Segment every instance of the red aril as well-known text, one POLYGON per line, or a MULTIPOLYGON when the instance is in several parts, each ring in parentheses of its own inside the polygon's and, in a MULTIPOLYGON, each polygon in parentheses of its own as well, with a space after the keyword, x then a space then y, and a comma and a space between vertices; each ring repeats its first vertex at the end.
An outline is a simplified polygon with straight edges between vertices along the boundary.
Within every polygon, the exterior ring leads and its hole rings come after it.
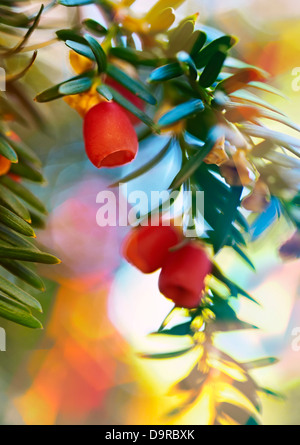
POLYGON ((89 110, 85 116, 84 121, 83 133, 84 137, 86 153, 92 163, 97 167, 116 167, 131 162, 136 156, 138 149, 138 141, 136 133, 129 119, 120 106, 113 102, 101 102, 89 110))
POLYGON ((160 274, 159 281, 159 290, 165 297, 172 300, 176 306, 190 309, 198 307, 202 298, 202 293, 205 287, 205 278, 211 271, 212 267, 211 262, 206 252, 201 246, 194 242, 190 242, 182 247, 168 253, 160 274))

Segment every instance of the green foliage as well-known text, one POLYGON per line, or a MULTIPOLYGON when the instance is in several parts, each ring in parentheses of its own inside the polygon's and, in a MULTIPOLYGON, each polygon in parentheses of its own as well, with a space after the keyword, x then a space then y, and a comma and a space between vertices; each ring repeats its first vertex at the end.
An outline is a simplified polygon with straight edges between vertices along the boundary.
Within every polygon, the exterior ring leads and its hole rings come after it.
MULTIPOLYGON (((89 69, 43 91, 34 99, 38 102, 47 102, 71 95, 90 93, 107 100, 114 100, 139 119, 144 139, 169 129, 169 139, 160 152, 141 167, 122 178, 121 182, 127 182, 151 171, 176 145, 182 152, 182 165, 170 182, 169 190, 205 191, 204 217, 207 229, 202 240, 216 254, 224 247, 231 248, 253 270, 255 266, 247 254, 247 245, 253 237, 261 235, 275 219, 284 215, 299 231, 299 184, 293 178, 299 171, 300 139, 265 127, 265 120, 278 122, 300 132, 300 127, 283 114, 275 107, 259 97, 259 92, 283 96, 276 88, 266 83, 267 73, 231 56, 230 50, 238 42, 235 36, 227 35, 215 36, 213 30, 202 31, 196 15, 188 17, 174 27, 174 11, 183 1, 161 0, 143 17, 138 19, 133 15, 124 18, 116 13, 116 4, 102 0, 59 0, 60 5, 72 7, 94 4, 105 10, 106 24, 99 23, 92 19, 87 19, 67 29, 54 30, 61 43, 91 63, 89 69), (253 192, 259 178, 269 190, 268 206, 250 227, 242 209, 242 198, 245 190, 253 192), (124 90, 145 102, 145 107, 142 111, 125 96, 124 90), (105 84, 107 76, 121 86, 120 90, 105 84), (235 161, 235 155, 241 155, 241 161, 235 161), (228 177, 223 170, 224 165, 229 171, 228 177)), ((190 346, 160 353, 142 353, 141 357, 151 359, 170 359, 184 355, 191 351, 201 351, 194 369, 176 385, 177 390, 188 392, 187 402, 171 411, 170 416, 178 415, 200 396, 206 384, 210 384, 217 370, 222 377, 230 377, 237 399, 228 399, 216 405, 216 424, 233 423, 260 425, 259 388, 250 375, 251 369, 274 363, 272 357, 249 363, 239 363, 214 346, 214 334, 218 332, 257 328, 239 319, 231 304, 231 299, 243 297, 255 302, 247 292, 232 281, 214 264, 212 277, 220 286, 209 285, 199 308, 184 313, 184 322, 168 326, 176 310, 171 312, 155 335, 190 337, 190 346)), ((24 265, 23 261, 53 264, 59 260, 41 251, 27 238, 34 237, 33 225, 43 226, 42 214, 46 213, 44 206, 25 186, 5 175, 0 178, 0 264, 12 273, 35 288, 42 289, 43 285, 38 276, 24 265)), ((30 312, 32 308, 40 310, 39 304, 19 288, 0 278, 0 315, 30 327, 40 327, 39 323, 30 312)), ((44 182, 37 156, 22 143, 15 143, 0 129, 0 154, 14 163, 10 170, 25 179, 40 183, 44 182)), ((32 18, 12 7, 0 7, 0 22, 2 26, 27 29, 16 46, 5 48, 2 56, 4 66, 8 57, 17 56, 39 23, 43 7, 32 18)), ((19 123, 26 124, 23 114, 10 103, 9 95, 1 97, 1 119, 10 114, 19 123)), ((8 78, 9 87, 18 83, 20 79, 34 63, 36 55, 34 51, 23 69, 8 78)))
POLYGON ((37 183, 46 182, 40 169, 41 163, 37 155, 10 131, 9 122, 13 120, 24 125, 29 125, 32 118, 39 127, 43 126, 42 119, 27 98, 22 90, 22 78, 32 66, 38 54, 35 50, 24 63, 24 57, 20 55, 20 51, 25 47, 32 34, 37 29, 44 9, 43 5, 35 14, 29 16, 15 10, 13 2, 9 2, 5 7, 1 8, 0 31, 14 32, 19 42, 12 47, 8 39, 7 46, 1 45, 0 65, 6 70, 6 93, 1 93, 0 132, 0 155, 11 162, 9 173, 16 175, 21 179, 21 183, 6 174, 0 175, 0 266, 10 273, 11 280, 0 276, 0 316, 26 327, 37 329, 43 328, 33 312, 43 312, 40 302, 21 287, 23 283, 42 292, 45 288, 43 281, 34 270, 26 265, 40 262, 50 264, 55 264, 59 262, 57 258, 49 254, 42 252, 35 246, 34 217, 33 209, 37 210, 37 216, 47 213, 44 205, 25 185, 27 179, 37 183), (11 59, 19 60, 25 65, 18 73, 11 73, 8 68, 11 59), (26 108, 18 109, 12 103, 11 97, 16 97, 26 108), (14 283, 14 276, 17 280, 18 285, 14 283), (9 114, 9 121, 5 118, 9 114))

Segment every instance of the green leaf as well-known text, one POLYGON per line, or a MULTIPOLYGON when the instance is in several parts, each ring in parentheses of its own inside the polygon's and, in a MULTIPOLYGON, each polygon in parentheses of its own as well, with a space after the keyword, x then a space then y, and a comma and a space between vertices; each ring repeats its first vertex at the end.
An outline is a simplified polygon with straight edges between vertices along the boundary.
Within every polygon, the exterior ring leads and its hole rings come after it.
POLYGON ((0 246, 0 258, 9 259, 40 263, 47 264, 59 264, 60 260, 54 256, 50 254, 43 252, 37 251, 27 248, 8 247, 0 246))
POLYGON ((266 92, 274 94, 281 97, 285 99, 287 99, 287 96, 281 92, 281 91, 274 87, 266 83, 258 81, 251 81, 250 83, 249 81, 248 87, 249 87, 260 90, 266 92))
POLYGON ((219 214, 218 220, 215 226, 215 236, 214 249, 216 254, 223 247, 226 242, 228 237, 232 231, 232 223, 236 220, 237 208, 240 204, 241 195, 244 187, 231 187, 229 197, 227 201, 226 209, 224 214, 219 214))
POLYGON ((220 297, 214 295, 213 299, 214 305, 212 306, 212 310, 216 316, 215 325, 214 329, 216 332, 223 331, 230 331, 244 329, 252 329, 254 326, 244 322, 238 319, 236 313, 229 304, 220 297))
POLYGON ((145 86, 143 83, 129 76, 124 72, 117 67, 109 63, 107 69, 107 74, 134 94, 146 102, 154 106, 157 102, 155 98, 145 86))
POLYGON ((193 345, 189 347, 181 350, 171 352, 163 353, 158 353, 148 354, 140 353, 137 355, 141 358, 152 359, 166 359, 178 357, 183 355, 190 351, 194 348, 194 345, 193 345))
POLYGON ((0 8, 0 23, 2 23, 8 26, 17 27, 25 27, 29 24, 29 19, 26 15, 22 13, 18 13, 14 11, 10 11, 9 9, 5 8, 0 8))
POLYGON ((31 313, 24 305, 19 304, 13 300, 5 296, 0 294, 0 316, 14 322, 27 327, 37 329, 41 329, 42 325, 31 313))
POLYGON ((83 36, 80 35, 76 30, 68 29, 62 29, 55 32, 59 40, 61 40, 65 42, 69 40, 69 41, 73 41, 78 43, 86 45, 86 41, 83 36))
POLYGON ((183 70, 179 63, 178 62, 174 62, 167 65, 162 66, 158 68, 153 71, 152 72, 149 77, 149 81, 153 82, 157 82, 169 80, 180 76, 183 74, 183 70))
POLYGON ((264 77, 268 77, 270 75, 266 71, 256 66, 252 65, 249 64, 239 59, 232 57, 228 56, 226 60, 224 66, 225 64, 226 68, 237 69, 251 68, 261 72, 261 73, 264 77))
POLYGON ((153 59, 153 56, 145 51, 139 51, 129 47, 126 48, 122 47, 114 47, 110 49, 110 56, 118 58, 124 60, 133 65, 138 66, 149 66, 153 67, 159 64, 160 59, 156 58, 153 59))
POLYGON ((9 210, 4 207, 0 205, 0 222, 14 230, 26 236, 33 237, 35 237, 35 234, 32 228, 29 224, 9 210))
POLYGON ((65 42, 68 47, 73 50, 77 53, 93 61, 96 61, 96 58, 94 53, 90 47, 86 44, 82 44, 71 40, 66 40, 66 42, 65 42))
POLYGON ((17 154, 19 156, 27 160, 32 163, 37 165, 41 165, 41 161, 40 160, 32 149, 20 141, 16 142, 12 140, 7 136, 6 135, 2 135, 17 154))
POLYGON ((167 51, 167 56, 172 57, 180 51, 184 50, 189 51, 192 47, 193 42, 189 44, 191 39, 193 39, 193 34, 195 26, 195 20, 188 18, 183 20, 178 26, 170 31, 169 36, 169 43, 167 51))
POLYGON ((206 33, 202 31, 198 31, 198 36, 190 52, 191 57, 194 59, 195 57, 203 47, 206 41, 207 37, 206 33))
POLYGON ((239 425, 261 425, 259 418, 252 412, 254 411, 250 409, 245 405, 238 403, 231 403, 223 402, 218 406, 218 411, 221 417, 228 416, 224 418, 228 418, 239 425))
POLYGON ((91 72, 85 72, 84 75, 79 75, 71 78, 66 81, 60 83, 46 90, 39 94, 35 97, 35 101, 42 103, 47 102, 58 99, 64 96, 63 94, 59 92, 60 87, 68 82, 74 81, 75 80, 80 79, 83 77, 87 78, 90 73, 91 77, 93 75, 93 71, 89 71, 91 72))
POLYGON ((148 126, 154 131, 157 131, 157 126, 150 117, 137 107, 131 102, 124 98, 125 97, 111 87, 108 87, 113 97, 114 101, 129 111, 148 126))
POLYGON ((169 188, 176 189, 181 185, 200 167, 203 162, 205 158, 212 149, 216 142, 220 136, 220 133, 218 127, 216 127, 211 130, 206 142, 199 150, 197 154, 191 157, 183 166, 172 182, 169 188))
POLYGON ((63 95, 73 95, 77 94, 82 93, 90 89, 92 85, 92 80, 88 77, 82 77, 80 78, 75 80, 71 80, 64 83, 59 87, 59 93, 63 95))
POLYGON ((1 184, 0 185, 0 201, 4 204, 12 211, 21 218, 30 223, 31 221, 30 215, 28 210, 22 203, 15 195, 15 194, 1 184))
POLYGON ((158 125, 162 126, 162 127, 171 125, 177 122, 190 116, 194 116, 201 112, 205 109, 203 102, 199 99, 194 99, 183 103, 177 106, 168 112, 159 119, 158 125))
POLYGON ((19 262, 12 260, 0 259, 0 265, 18 278, 22 280, 31 286, 41 291, 45 291, 45 286, 41 278, 34 272, 30 269, 19 262))
POLYGON ((226 52, 221 51, 217 51, 211 58, 201 75, 199 80, 199 84, 204 88, 207 88, 211 86, 217 79, 222 68, 227 55, 226 52))
POLYGON ((148 162, 142 166, 138 169, 131 173, 130 173, 118 181, 110 185, 110 187, 114 187, 119 186, 120 183, 127 183, 132 180, 144 174, 150 170, 161 161, 169 150, 172 141, 170 139, 168 142, 162 150, 153 158, 148 162))
POLYGON ((157 332, 154 332, 150 334, 152 335, 164 335, 177 336, 181 336, 190 335, 191 333, 191 326, 190 328, 191 323, 189 320, 188 322, 179 324, 180 325, 173 326, 172 328, 168 329, 164 329, 157 332))
POLYGON ((248 223, 246 218, 244 217, 242 213, 238 211, 237 213, 236 220, 237 224, 238 224, 248 233, 250 231, 250 227, 248 223))
POLYGON ((99 36, 103 36, 107 34, 108 32, 108 30, 102 25, 96 21, 92 19, 86 19, 82 22, 86 29, 90 31, 99 36))
POLYGON ((96 91, 106 99, 109 101, 111 101, 113 98, 113 96, 109 89, 106 85, 102 84, 96 87, 96 91))
POLYGON ((70 7, 77 6, 81 6, 90 4, 95 3, 95 0, 58 0, 58 3, 64 6, 70 7))
POLYGON ((11 229, 8 227, 0 223, 0 239, 4 241, 4 242, 14 246, 20 247, 24 247, 30 249, 38 251, 37 247, 33 244, 32 240, 24 237, 11 229))
POLYGON ((272 365, 276 364, 280 361, 277 358, 273 357, 268 357, 266 358, 265 358, 248 362, 244 363, 243 362, 243 366, 250 370, 252 369, 256 369, 269 366, 272 365))
POLYGON ((39 103, 43 103, 58 99, 63 97, 63 93, 62 95, 59 91, 59 88, 61 84, 57 85, 56 85, 40 93, 36 96, 34 100, 39 103))
MULTIPOLYGON (((9 50, 6 54, 6 56, 8 55, 10 56, 19 52, 24 47, 26 43, 30 38, 33 33, 38 26, 40 21, 41 16, 44 10, 44 5, 41 5, 39 11, 36 16, 35 16, 32 24, 29 28, 24 36, 18 44, 13 48, 9 50)), ((37 54, 36 51, 33 55, 33 61, 35 60, 37 54)), ((31 66, 33 62, 30 65, 31 66)))
POLYGON ((279 393, 274 391, 267 388, 261 387, 259 387, 258 390, 259 391, 271 397, 278 399, 280 401, 285 401, 286 399, 287 398, 283 395, 279 393))
POLYGON ((41 229, 45 229, 46 225, 46 223, 45 219, 41 214, 30 209, 31 223, 32 227, 34 228, 41 229))
POLYGON ((105 53, 100 44, 91 36, 87 34, 84 35, 86 36, 84 36, 88 43, 95 57, 98 67, 98 73, 101 73, 106 71, 107 65, 107 58, 105 53))
POLYGON ((43 176, 40 169, 24 160, 23 160, 16 164, 12 165, 10 170, 11 172, 12 173, 29 180, 33 182, 35 182, 43 184, 47 183, 47 182, 43 176))
POLYGON ((16 153, 9 143, 2 137, 0 137, 0 155, 4 156, 7 159, 14 163, 18 162, 18 157, 16 153))
POLYGON ((42 312, 42 308, 40 303, 33 297, 29 294, 14 284, 2 277, 0 277, 0 291, 5 293, 6 294, 10 297, 20 302, 25 305, 30 307, 40 312, 42 312))
POLYGON ((254 265, 253 263, 241 248, 236 244, 235 243, 232 247, 241 257, 241 258, 245 260, 245 262, 249 265, 251 269, 255 271, 256 270, 254 265))
POLYGON ((192 58, 189 54, 184 51, 180 51, 177 55, 177 58, 180 63, 184 65, 188 66, 190 75, 195 80, 196 80, 198 76, 197 69, 194 62, 192 58))
POLYGON ((280 114, 283 114, 280 110, 275 107, 264 100, 246 90, 241 90, 237 91, 234 91, 236 92, 230 94, 230 99, 233 99, 235 102, 240 103, 249 103, 258 105, 280 114))
POLYGON ((202 68, 208 64, 211 59, 216 53, 220 51, 224 53, 235 44, 237 43, 237 39, 232 36, 226 35, 214 40, 202 49, 198 54, 194 56, 194 60, 196 65, 198 69, 202 68))
POLYGON ((47 211, 42 201, 40 200, 31 192, 25 187, 21 184, 15 181, 7 176, 3 176, 0 178, 0 182, 26 202, 39 211, 44 214, 47 214, 47 211))
POLYGON ((214 263, 213 262, 213 266, 212 273, 216 278, 222 282, 228 287, 230 291, 232 296, 236 298, 237 298, 239 294, 247 298, 255 303, 259 305, 259 303, 253 298, 243 289, 241 287, 234 283, 224 275, 218 266, 214 263))
POLYGON ((249 84, 249 82, 262 80, 265 78, 259 70, 255 68, 243 68, 236 73, 220 82, 217 87, 218 91, 220 89, 224 91, 226 94, 230 94, 238 90, 242 89, 249 84))

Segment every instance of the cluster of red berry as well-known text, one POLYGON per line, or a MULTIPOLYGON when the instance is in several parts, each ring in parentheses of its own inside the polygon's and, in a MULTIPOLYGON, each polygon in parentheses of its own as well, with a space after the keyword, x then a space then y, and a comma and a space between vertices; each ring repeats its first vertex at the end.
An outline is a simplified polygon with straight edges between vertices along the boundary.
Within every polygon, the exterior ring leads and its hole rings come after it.
POLYGON ((176 306, 190 309, 198 307, 202 298, 205 285, 205 278, 211 271, 212 267, 211 262, 206 252, 200 243, 184 239, 180 231, 172 225, 164 226, 161 224, 158 226, 140 226, 132 230, 125 240, 123 247, 123 254, 125 259, 144 273, 151 273, 161 268, 159 280, 159 290, 165 297, 172 300, 176 306))
MULTIPOLYGON (((144 273, 151 273, 161 268, 159 280, 159 290, 167 298, 172 300, 177 307, 194 308, 199 307, 205 288, 205 278, 211 271, 211 262, 201 243, 185 240, 180 230, 173 225, 164 225, 160 222, 158 226, 140 226, 131 231, 124 243, 123 252, 125 259, 144 273)), ((134 126, 137 122, 135 116, 114 102, 103 101, 90 109, 84 117, 84 133, 85 147, 88 157, 96 167, 115 167, 128 163, 134 159, 138 150, 138 141, 134 126)), ((112 86, 138 107, 142 108, 141 100, 113 80, 105 82, 112 86)))

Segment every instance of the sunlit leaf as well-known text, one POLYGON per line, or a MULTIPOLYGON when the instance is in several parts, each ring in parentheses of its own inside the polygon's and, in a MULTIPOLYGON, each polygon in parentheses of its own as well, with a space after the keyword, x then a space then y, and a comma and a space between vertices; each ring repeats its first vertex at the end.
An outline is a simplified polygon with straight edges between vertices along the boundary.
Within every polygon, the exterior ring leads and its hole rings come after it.
POLYGON ((90 47, 86 44, 79 43, 71 40, 66 40, 66 42, 65 42, 68 47, 77 53, 93 61, 96 61, 96 58, 94 53, 90 47))
POLYGON ((22 280, 31 286, 41 291, 45 290, 45 286, 41 278, 37 274, 27 267, 21 263, 17 261, 4 259, 0 259, 0 265, 21 280, 22 280))
POLYGON ((82 77, 80 78, 75 80, 71 80, 62 84, 59 88, 59 93, 63 95, 73 95, 77 94, 82 93, 90 89, 92 85, 92 80, 88 77, 82 77))
POLYGON ((40 312, 42 312, 42 308, 40 303, 33 297, 29 294, 14 284, 2 277, 0 277, 0 292, 2 292, 8 295, 9 297, 14 299, 20 302, 25 305, 30 307, 40 312))
POLYGON ((168 352, 164 353, 155 353, 151 354, 141 353, 137 355, 141 358, 152 359, 168 359, 178 357, 183 355, 190 351, 194 348, 194 345, 191 346, 177 351, 168 352))
POLYGON ((135 105, 114 89, 112 87, 108 87, 108 88, 112 95, 115 102, 116 102, 136 116, 137 118, 143 122, 148 126, 156 132, 157 126, 149 116, 137 107, 135 105))
POLYGON ((109 64, 107 68, 107 74, 134 94, 138 97, 152 105, 155 105, 157 101, 148 89, 143 83, 133 78, 128 75, 123 71, 117 67, 111 64, 109 64))
POLYGON ((91 36, 87 34, 85 34, 85 38, 89 45, 94 55, 95 59, 97 63, 99 73, 104 72, 106 71, 107 63, 107 58, 105 53, 100 44, 91 36))
POLYGON ((107 34, 108 31, 103 25, 96 21, 92 19, 85 19, 83 22, 83 24, 87 30, 88 30, 99 36, 103 36, 107 34))
POLYGON ((200 166, 203 162, 205 158, 212 149, 220 135, 218 129, 216 128, 211 131, 209 136, 206 142, 203 147, 199 148, 198 153, 191 157, 183 166, 172 182, 170 188, 174 189, 178 187, 192 175, 200 166))
POLYGON ((226 52, 221 51, 219 50, 212 56, 210 60, 205 67, 203 72, 202 73, 199 80, 199 84, 204 88, 207 88, 211 86, 216 80, 223 66, 224 62, 226 58, 226 52))
POLYGON ((68 29, 62 29, 55 32, 59 40, 61 40, 65 42, 68 41, 73 41, 81 44, 86 45, 86 41, 83 36, 80 35, 76 30, 68 29))
POLYGON ((111 101, 113 98, 113 96, 109 89, 105 84, 101 84, 96 87, 97 92, 105 98, 106 100, 111 101))
POLYGON ((95 3, 95 0, 58 0, 58 3, 62 5, 70 7, 75 6, 81 6, 90 4, 95 3))
POLYGON ((37 167, 24 160, 22 160, 16 164, 12 165, 10 169, 11 173, 15 174, 20 177, 25 178, 31 181, 39 183, 45 183, 47 182, 42 173, 40 169, 37 167))
POLYGON ((19 304, 10 298, 6 296, 0 294, 0 316, 14 322, 27 327, 37 329, 41 329, 42 325, 31 313, 24 305, 19 304))
POLYGON ((153 71, 152 72, 149 77, 150 82, 156 82, 165 81, 178 77, 183 74, 183 72, 182 68, 178 62, 174 62, 167 65, 162 66, 153 71))
POLYGON ((2 137, 0 137, 0 154, 9 160, 14 163, 18 161, 18 157, 15 151, 7 141, 2 137))
POLYGON ((115 187, 119 185, 121 183, 127 183, 132 180, 144 174, 149 171, 161 161, 165 156, 169 150, 169 149, 171 145, 171 140, 170 140, 159 153, 148 162, 136 170, 134 172, 130 173, 118 181, 110 185, 110 187, 115 187))
POLYGON ((237 41, 236 37, 226 35, 218 38, 214 40, 203 48, 203 49, 194 56, 194 60, 196 65, 198 69, 206 66, 211 59, 218 51, 225 52, 234 45, 237 41))
POLYGON ((12 211, 21 218, 30 223, 31 222, 30 215, 28 210, 16 196, 16 195, 0 183, 0 202, 10 209, 12 211))
POLYGON ((195 99, 196 100, 191 100, 183 103, 177 106, 168 112, 160 118, 158 124, 163 127, 171 125, 177 122, 190 116, 194 116, 205 109, 205 107, 202 101, 195 99))
POLYGON ((43 202, 39 199, 23 185, 15 181, 7 176, 4 176, 0 178, 0 183, 1 183, 29 204, 35 208, 39 211, 47 215, 47 211, 45 207, 43 202))
POLYGON ((26 248, 8 247, 0 246, 0 258, 19 260, 24 261, 40 263, 47 264, 59 264, 61 261, 54 256, 50 254, 26 248))
POLYGON ((256 360, 249 362, 244 362, 243 365, 250 370, 251 369, 255 369, 265 367, 276 364, 279 360, 277 358, 273 357, 268 357, 262 359, 256 360))
POLYGON ((21 218, 6 208, 0 205, 0 222, 14 230, 24 235, 31 237, 35 237, 35 234, 31 226, 21 218))

